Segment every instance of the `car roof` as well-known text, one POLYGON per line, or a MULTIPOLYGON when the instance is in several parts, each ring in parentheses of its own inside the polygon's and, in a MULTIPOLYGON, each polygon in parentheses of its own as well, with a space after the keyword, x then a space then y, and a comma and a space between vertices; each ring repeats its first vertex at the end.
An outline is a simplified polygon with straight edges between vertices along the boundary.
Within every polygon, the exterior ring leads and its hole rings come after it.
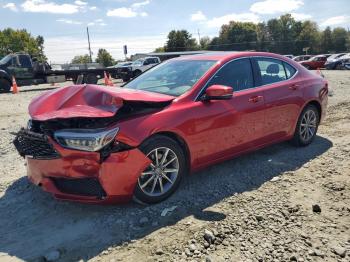
POLYGON ((265 52, 245 51, 240 52, 234 51, 216 51, 218 52, 214 52, 210 53, 210 52, 203 54, 192 55, 182 56, 174 59, 177 60, 206 60, 225 61, 230 60, 236 58, 242 57, 263 56, 281 59, 288 59, 287 57, 278 54, 265 52))

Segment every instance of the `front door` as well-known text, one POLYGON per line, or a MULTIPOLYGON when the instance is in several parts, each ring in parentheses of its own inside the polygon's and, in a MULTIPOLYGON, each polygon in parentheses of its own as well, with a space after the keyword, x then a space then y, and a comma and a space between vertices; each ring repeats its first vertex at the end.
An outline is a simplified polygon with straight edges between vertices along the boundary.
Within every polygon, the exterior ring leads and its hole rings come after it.
POLYGON ((209 82, 206 87, 216 84, 228 86, 232 87, 234 91, 233 96, 230 100, 214 100, 206 102, 196 101, 192 106, 191 113, 196 114, 193 126, 195 129, 191 138, 196 145, 194 154, 199 165, 203 164, 241 152, 253 147, 261 142, 258 141, 264 136, 264 101, 263 92, 258 88, 254 88, 255 84, 249 57, 231 61, 222 67, 209 82))

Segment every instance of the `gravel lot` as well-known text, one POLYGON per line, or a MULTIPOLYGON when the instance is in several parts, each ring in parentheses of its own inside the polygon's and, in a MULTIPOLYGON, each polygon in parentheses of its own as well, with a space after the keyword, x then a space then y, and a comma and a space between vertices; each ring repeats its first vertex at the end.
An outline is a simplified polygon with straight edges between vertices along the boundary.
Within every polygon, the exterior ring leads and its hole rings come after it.
POLYGON ((142 206, 132 203, 120 206, 95 206, 57 201, 28 182, 23 159, 18 156, 11 142, 14 137, 10 134, 26 124, 28 104, 32 98, 51 87, 47 85, 24 87, 18 95, 0 94, 0 152, 1 156, 0 197, 0 261, 128 261, 350 261, 350 75, 350 71, 324 71, 332 89, 332 95, 329 99, 328 116, 319 129, 318 136, 312 145, 305 148, 296 148, 286 143, 281 143, 212 167, 186 178, 177 192, 165 202, 151 206, 142 206), (165 212, 168 207, 174 211, 165 212))

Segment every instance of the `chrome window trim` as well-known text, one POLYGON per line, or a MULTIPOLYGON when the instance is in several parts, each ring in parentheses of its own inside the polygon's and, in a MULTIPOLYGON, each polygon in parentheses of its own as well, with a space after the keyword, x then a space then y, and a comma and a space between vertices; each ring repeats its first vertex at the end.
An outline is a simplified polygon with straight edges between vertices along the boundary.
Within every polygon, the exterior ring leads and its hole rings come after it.
MULTIPOLYGON (((296 76, 299 72, 299 70, 289 63, 285 61, 278 58, 273 57, 269 56, 248 56, 246 57, 242 57, 236 58, 232 60, 228 61, 224 64, 216 71, 214 75, 210 77, 203 87, 201 89, 197 95, 194 101, 200 101, 200 97, 202 92, 204 91, 208 84, 219 71, 226 65, 231 62, 238 61, 236 60, 244 59, 249 58, 247 59, 254 58, 265 58, 277 60, 282 62, 286 63, 296 70, 292 77, 289 78, 281 81, 276 82, 263 85, 255 86, 257 87, 248 88, 243 90, 235 91, 233 89, 233 93, 237 93, 248 90, 264 87, 275 84, 275 83, 279 83, 292 80, 292 79, 296 77, 296 76)), ((252 69, 253 77, 254 77, 253 67, 252 69)))

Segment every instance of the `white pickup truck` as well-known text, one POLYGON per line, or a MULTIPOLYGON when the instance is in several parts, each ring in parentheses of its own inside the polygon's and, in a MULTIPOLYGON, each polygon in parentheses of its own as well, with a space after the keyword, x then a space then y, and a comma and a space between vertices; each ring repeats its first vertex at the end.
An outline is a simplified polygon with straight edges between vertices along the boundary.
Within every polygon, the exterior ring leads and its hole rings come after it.
POLYGON ((132 68, 133 76, 134 77, 136 77, 145 71, 152 67, 153 67, 161 62, 159 58, 157 57, 146 57, 144 58, 138 59, 134 61, 131 65, 128 66, 132 68))

